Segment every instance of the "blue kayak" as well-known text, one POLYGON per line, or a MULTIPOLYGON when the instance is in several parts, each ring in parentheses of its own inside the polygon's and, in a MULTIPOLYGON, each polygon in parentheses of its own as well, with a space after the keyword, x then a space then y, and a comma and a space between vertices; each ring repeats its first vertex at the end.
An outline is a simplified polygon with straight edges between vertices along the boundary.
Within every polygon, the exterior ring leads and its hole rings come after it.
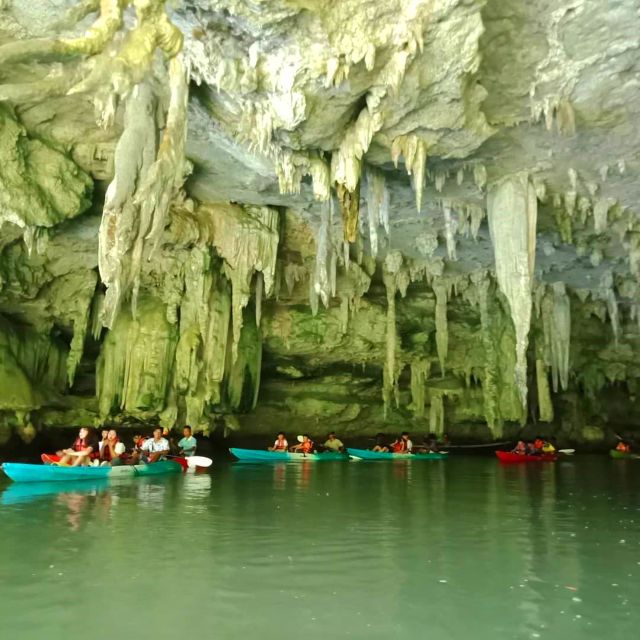
POLYGON ((370 460, 446 460, 448 456, 448 452, 410 453, 403 453, 381 452, 364 449, 348 448, 348 455, 355 459, 370 460))
POLYGON ((93 467, 87 466, 65 466, 17 463, 4 463, 1 468, 9 478, 15 482, 42 482, 81 481, 103 479, 119 477, 148 476, 182 472, 182 466, 177 462, 166 460, 149 464, 93 467))
POLYGON ((230 448, 229 451, 239 460, 245 462, 283 462, 324 461, 341 461, 348 460, 347 453, 333 452, 311 453, 307 454, 302 453, 282 452, 277 452, 265 450, 246 449, 238 448, 230 448))

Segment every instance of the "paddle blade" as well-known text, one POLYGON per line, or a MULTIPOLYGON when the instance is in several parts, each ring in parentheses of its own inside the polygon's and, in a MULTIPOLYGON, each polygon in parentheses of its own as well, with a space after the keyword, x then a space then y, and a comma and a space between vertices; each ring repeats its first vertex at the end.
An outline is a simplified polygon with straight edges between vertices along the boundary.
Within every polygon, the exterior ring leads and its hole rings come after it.
POLYGON ((559 452, 560 453, 567 455, 571 455, 575 453, 575 449, 560 449, 559 452))
POLYGON ((191 456, 186 459, 189 468, 193 468, 198 467, 206 468, 210 467, 213 463, 213 459, 203 456, 191 456))

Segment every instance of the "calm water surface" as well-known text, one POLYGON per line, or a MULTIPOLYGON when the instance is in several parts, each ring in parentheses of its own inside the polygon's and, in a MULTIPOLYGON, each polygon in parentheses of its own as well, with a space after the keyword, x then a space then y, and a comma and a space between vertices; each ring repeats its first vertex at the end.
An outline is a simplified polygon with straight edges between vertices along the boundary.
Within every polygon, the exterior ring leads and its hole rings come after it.
POLYGON ((219 464, 210 475, 123 481, 117 484, 14 485, 0 478, 0 636, 8 639, 149 638, 294 639, 359 638, 500 639, 505 638, 610 639, 639 637, 640 617, 640 462, 588 457, 550 465, 501 466, 493 459, 460 457, 445 462, 347 463, 261 465, 219 464))

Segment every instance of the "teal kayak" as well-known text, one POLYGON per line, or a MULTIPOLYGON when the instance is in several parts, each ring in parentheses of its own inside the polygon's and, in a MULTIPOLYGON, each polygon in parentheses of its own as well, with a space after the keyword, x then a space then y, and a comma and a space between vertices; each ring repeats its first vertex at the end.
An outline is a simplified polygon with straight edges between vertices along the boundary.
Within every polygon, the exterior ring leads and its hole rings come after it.
POLYGON ((95 480, 120 477, 143 476, 152 476, 173 473, 180 473, 183 469, 179 463, 167 460, 149 464, 93 467, 85 466, 65 466, 18 463, 4 463, 1 468, 9 478, 15 482, 50 482, 95 480))
POLYGON ((364 449, 348 448, 348 453, 352 458, 366 460, 446 460, 448 456, 448 452, 426 453, 403 453, 381 452, 364 449))
POLYGON ((310 453, 311 454, 284 452, 277 452, 265 450, 246 449, 238 448, 230 448, 229 451, 239 460, 245 462, 290 462, 294 461, 298 462, 307 461, 341 461, 348 460, 348 456, 346 453, 334 452, 310 453))

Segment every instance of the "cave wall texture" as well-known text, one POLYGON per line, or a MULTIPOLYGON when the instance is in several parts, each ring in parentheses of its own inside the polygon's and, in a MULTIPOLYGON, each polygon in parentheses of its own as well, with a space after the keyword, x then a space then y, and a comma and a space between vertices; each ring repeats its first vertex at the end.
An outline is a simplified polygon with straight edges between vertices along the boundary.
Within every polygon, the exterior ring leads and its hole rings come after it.
POLYGON ((404 428, 482 440, 512 436, 524 425, 578 441, 599 442, 617 428, 637 425, 640 372, 640 5, 634 0, 137 0, 0 0, 0 445, 15 436, 30 442, 40 429, 79 424, 191 423, 198 430, 266 434, 285 425, 323 432, 330 425, 349 437, 404 428))

